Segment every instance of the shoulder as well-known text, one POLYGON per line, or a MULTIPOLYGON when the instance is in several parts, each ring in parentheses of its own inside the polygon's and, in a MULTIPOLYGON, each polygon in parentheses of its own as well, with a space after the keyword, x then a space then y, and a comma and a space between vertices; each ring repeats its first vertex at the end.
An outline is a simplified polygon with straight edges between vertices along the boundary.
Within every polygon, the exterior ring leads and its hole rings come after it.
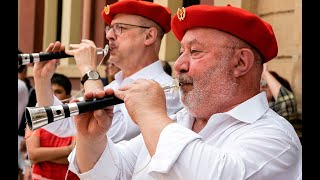
POLYGON ((27 86, 25 82, 19 79, 18 80, 18 89, 27 89, 28 90, 27 86))
POLYGON ((294 144, 294 146, 299 146, 298 139, 299 139, 295 130, 292 124, 273 110, 269 109, 261 118, 254 123, 253 122, 252 128, 256 130, 252 130, 252 132, 265 134, 264 135, 274 139, 282 139, 283 142, 288 142, 288 144, 294 144))
POLYGON ((29 91, 28 90, 27 86, 26 85, 23 81, 18 79, 18 94, 26 96, 28 96, 29 91))

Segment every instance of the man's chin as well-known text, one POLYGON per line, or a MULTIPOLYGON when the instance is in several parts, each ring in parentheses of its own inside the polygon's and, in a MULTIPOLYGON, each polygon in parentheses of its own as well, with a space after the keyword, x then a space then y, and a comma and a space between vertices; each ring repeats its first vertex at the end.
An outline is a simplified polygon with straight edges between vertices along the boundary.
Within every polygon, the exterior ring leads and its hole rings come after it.
POLYGON ((191 84, 183 84, 180 86, 180 90, 184 93, 182 94, 186 94, 192 90, 193 90, 193 85, 191 84))

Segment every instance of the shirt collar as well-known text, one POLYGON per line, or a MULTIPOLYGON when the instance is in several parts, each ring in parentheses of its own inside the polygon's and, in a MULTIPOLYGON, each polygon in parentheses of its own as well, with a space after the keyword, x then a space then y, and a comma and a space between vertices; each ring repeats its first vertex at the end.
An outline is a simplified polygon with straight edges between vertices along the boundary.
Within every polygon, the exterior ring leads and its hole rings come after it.
POLYGON ((121 71, 115 74, 115 79, 118 84, 126 85, 140 78, 149 79, 153 79, 161 73, 164 72, 162 65, 160 60, 158 60, 153 63, 147 66, 135 73, 128 77, 124 79, 123 78, 123 72, 121 71))
POLYGON ((267 99, 266 94, 265 92, 260 92, 260 93, 245 101, 232 109, 226 113, 234 118, 247 123, 252 123, 254 122, 262 116, 269 108, 267 99))
MULTIPOLYGON (((227 112, 223 113, 219 113, 215 114, 210 117, 213 121, 209 122, 214 124, 224 120, 231 116, 233 118, 246 123, 252 123, 259 119, 269 108, 267 98, 265 92, 262 92, 258 94, 240 104, 227 112)), ((188 113, 186 108, 183 108, 183 109, 179 111, 178 116, 182 117, 186 117, 184 118, 177 118, 177 121, 184 126, 189 128, 191 129, 193 124, 194 118, 188 113)))

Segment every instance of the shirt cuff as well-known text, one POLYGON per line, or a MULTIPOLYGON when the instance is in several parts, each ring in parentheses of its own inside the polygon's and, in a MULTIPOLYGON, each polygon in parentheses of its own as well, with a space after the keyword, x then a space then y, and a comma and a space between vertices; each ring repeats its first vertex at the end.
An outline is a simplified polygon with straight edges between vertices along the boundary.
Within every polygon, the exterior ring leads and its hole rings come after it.
POLYGON ((183 126, 176 123, 172 123, 164 128, 160 135, 156 151, 150 163, 150 165, 149 172, 151 176, 154 172, 167 173, 171 168, 183 150, 189 143, 197 139, 202 139, 202 137, 197 134, 189 129, 188 129, 183 126))
POLYGON ((97 162, 92 169, 86 172, 82 173, 79 172, 79 169, 76 160, 76 148, 73 149, 73 150, 68 157, 69 165, 69 170, 76 174, 79 178, 84 180, 109 179, 115 179, 118 175, 118 168, 116 165, 118 159, 116 159, 115 152, 109 150, 114 149, 114 145, 110 139, 108 137, 108 142, 104 151, 97 162), (113 156, 110 155, 112 154, 113 156))

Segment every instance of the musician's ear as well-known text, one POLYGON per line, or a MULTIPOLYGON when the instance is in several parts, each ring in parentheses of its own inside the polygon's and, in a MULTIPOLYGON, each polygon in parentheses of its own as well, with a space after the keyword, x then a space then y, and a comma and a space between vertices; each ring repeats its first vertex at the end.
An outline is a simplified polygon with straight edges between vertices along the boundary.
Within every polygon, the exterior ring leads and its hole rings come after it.
POLYGON ((151 27, 145 31, 145 45, 149 45, 154 43, 155 42, 157 37, 157 33, 158 33, 156 28, 152 27, 151 27))
POLYGON ((248 48, 239 48, 234 55, 234 57, 235 57, 233 61, 234 63, 234 75, 235 77, 239 77, 244 75, 250 70, 253 65, 254 59, 254 55, 252 51, 248 48))

